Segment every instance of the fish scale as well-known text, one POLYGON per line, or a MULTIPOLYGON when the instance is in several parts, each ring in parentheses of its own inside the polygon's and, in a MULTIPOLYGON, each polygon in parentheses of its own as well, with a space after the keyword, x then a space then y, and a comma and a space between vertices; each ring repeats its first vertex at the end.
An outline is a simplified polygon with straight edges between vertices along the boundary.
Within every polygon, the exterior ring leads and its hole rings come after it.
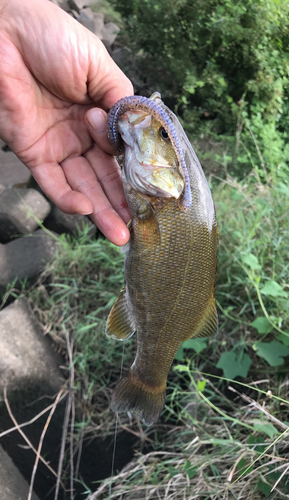
POLYGON ((167 376, 176 353, 183 341, 192 338, 213 335, 217 332, 217 316, 214 296, 216 276, 218 236, 214 206, 210 190, 201 167, 180 123, 173 113, 157 98, 158 103, 167 116, 167 120, 171 120, 179 140, 188 173, 189 180, 191 205, 186 211, 181 210, 178 200, 174 198, 160 199, 152 196, 140 194, 129 185, 126 178, 126 169, 135 167, 124 162, 123 179, 124 188, 132 218, 130 243, 125 262, 125 275, 126 287, 112 309, 107 321, 107 334, 124 341, 136 330, 137 334, 137 350, 136 357, 127 377, 123 378, 115 389, 112 399, 112 409, 117 412, 133 411, 147 426, 156 422, 164 405, 167 376))

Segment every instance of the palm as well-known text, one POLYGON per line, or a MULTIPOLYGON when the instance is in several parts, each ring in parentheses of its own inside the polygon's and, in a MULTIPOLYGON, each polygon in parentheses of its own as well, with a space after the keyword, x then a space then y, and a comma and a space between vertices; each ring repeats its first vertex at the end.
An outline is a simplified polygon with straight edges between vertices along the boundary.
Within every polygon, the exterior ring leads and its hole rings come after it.
MULTIPOLYGON (((129 216, 121 213, 125 203, 120 181, 120 175, 105 134, 93 137, 99 144, 95 145, 85 119, 86 112, 97 105, 103 108, 109 107, 127 91, 119 87, 121 78, 123 88, 129 89, 131 85, 109 57, 99 40, 50 2, 35 1, 34 9, 29 5, 30 16, 25 16, 27 7, 17 0, 12 0, 2 12, 0 19, 0 135, 31 171, 43 190, 65 212, 93 213, 92 218, 104 233, 117 244, 124 243, 112 235, 113 227, 122 226, 115 211, 126 220, 129 216), (7 19, 14 1, 17 5, 17 11, 12 15, 20 18, 17 25, 7 26, 7 19), (1 32, 1 21, 4 28, 1 32)), ((126 228, 122 227, 122 239, 126 240, 128 236, 126 228)))

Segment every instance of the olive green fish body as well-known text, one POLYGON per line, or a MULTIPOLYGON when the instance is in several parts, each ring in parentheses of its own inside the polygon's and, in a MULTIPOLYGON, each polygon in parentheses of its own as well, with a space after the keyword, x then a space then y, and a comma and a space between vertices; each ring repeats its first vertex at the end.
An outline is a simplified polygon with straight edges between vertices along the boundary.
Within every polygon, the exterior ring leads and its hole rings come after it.
POLYGON ((171 198, 163 199, 138 193, 127 183, 125 172, 123 174, 125 191, 132 218, 130 243, 125 262, 125 276, 126 286, 111 312, 107 324, 107 334, 122 339, 127 338, 137 331, 137 354, 128 376, 119 382, 112 399, 112 409, 117 412, 134 411, 145 424, 150 425, 157 420, 164 404, 167 375, 176 353, 183 341, 190 338, 213 335, 217 332, 217 316, 214 296, 216 276, 218 235, 213 201, 209 187, 197 158, 178 120, 168 109, 164 106, 175 126, 182 148, 189 175, 192 203, 189 209, 185 211, 180 210, 177 199, 171 198))

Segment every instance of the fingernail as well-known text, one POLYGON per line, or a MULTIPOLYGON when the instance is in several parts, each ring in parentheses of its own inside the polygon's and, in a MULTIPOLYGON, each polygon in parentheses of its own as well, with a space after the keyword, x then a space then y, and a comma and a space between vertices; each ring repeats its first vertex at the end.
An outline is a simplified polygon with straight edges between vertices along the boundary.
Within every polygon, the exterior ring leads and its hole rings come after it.
POLYGON ((107 132, 107 123, 105 118, 101 110, 97 109, 91 109, 86 115, 86 117, 88 122, 93 129, 96 134, 102 134, 107 132))

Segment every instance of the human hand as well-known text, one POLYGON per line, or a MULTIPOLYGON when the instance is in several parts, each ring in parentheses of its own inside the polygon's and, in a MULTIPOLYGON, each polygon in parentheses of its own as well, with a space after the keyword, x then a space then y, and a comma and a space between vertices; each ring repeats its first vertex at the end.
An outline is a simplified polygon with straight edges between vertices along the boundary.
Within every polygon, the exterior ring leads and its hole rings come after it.
POLYGON ((88 214, 103 233, 115 244, 122 245, 129 240, 129 232, 125 224, 130 218, 121 180, 120 169, 113 156, 116 152, 107 139, 105 110, 109 108, 119 99, 127 95, 133 95, 133 89, 130 82, 112 60, 100 40, 71 17, 48 0, 0 0, 0 136, 30 170, 36 180, 45 193, 63 212, 88 214))

